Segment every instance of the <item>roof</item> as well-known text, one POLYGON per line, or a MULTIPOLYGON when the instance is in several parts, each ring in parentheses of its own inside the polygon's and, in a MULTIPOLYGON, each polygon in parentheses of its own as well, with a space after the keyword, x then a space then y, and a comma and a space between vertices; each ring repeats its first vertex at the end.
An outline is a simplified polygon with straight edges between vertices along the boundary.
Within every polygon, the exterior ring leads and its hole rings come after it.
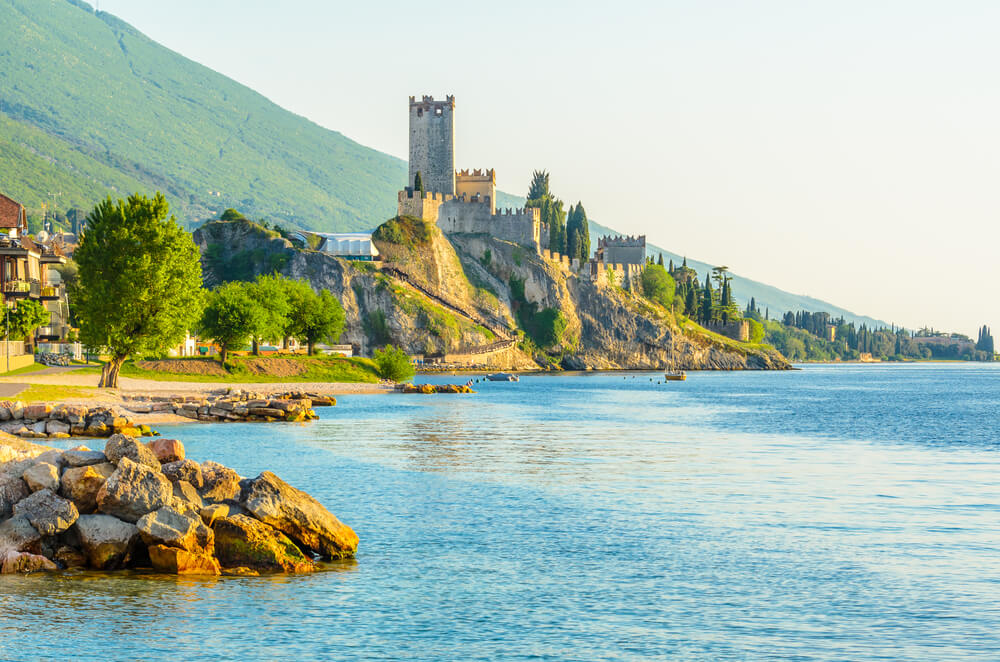
POLYGON ((24 208, 21 204, 0 193, 0 228, 21 228, 26 221, 24 208))
POLYGON ((372 235, 368 233, 313 233, 325 239, 319 250, 335 255, 362 256, 378 256, 379 252, 372 241, 372 235))

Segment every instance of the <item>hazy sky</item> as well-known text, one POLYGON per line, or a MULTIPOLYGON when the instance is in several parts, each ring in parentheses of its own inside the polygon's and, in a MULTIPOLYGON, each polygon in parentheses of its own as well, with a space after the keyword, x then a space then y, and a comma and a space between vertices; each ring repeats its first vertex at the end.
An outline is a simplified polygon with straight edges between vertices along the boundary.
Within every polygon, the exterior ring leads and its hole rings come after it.
POLYGON ((582 200, 590 217, 615 228, 647 234, 654 243, 759 280, 914 328, 925 325, 972 334, 980 323, 1000 322, 1000 299, 996 297, 1000 166, 1000 3, 993 1, 849 0, 593 2, 331 2, 323 0, 101 0, 100 5, 172 49, 254 88, 280 105, 372 147, 406 158, 408 95, 455 93, 458 167, 496 167, 501 189, 524 195, 533 168, 549 169, 554 192, 568 203, 582 200))

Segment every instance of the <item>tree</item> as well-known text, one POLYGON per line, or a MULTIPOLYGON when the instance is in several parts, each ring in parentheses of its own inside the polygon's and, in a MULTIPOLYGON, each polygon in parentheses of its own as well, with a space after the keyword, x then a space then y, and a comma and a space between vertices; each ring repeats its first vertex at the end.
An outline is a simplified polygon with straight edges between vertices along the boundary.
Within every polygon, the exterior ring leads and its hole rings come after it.
POLYGON ((142 352, 161 352, 181 341, 200 316, 203 292, 199 252, 190 235, 170 216, 167 201, 160 192, 152 198, 137 194, 113 203, 110 197, 97 205, 88 217, 88 227, 74 255, 79 269, 79 280, 71 295, 80 324, 82 342, 89 347, 108 349, 111 359, 104 365, 99 385, 115 389, 121 366, 128 356, 142 352))
MULTIPOLYGON (((660 266, 664 266, 663 253, 662 255, 662 251, 659 255, 657 263, 660 266)), ((669 267, 669 271, 673 271, 673 264, 671 259, 669 267)))
POLYGON ((415 370, 407 353, 401 348, 392 345, 388 345, 383 348, 374 350, 374 360, 377 366, 378 373, 381 378, 399 382, 411 379, 415 374, 415 370))
POLYGON ((413 186, 414 191, 418 191, 423 192, 424 188, 422 181, 421 173, 419 171, 415 174, 413 186))
POLYGON ((749 329, 749 342, 755 344, 759 344, 763 341, 765 334, 765 330, 763 325, 755 319, 748 319, 749 329))
POLYGON ((232 208, 229 208, 222 212, 220 219, 222 221, 226 221, 245 220, 245 216, 238 211, 232 208))
POLYGON ((537 170, 533 172, 531 183, 529 186, 529 191, 526 197, 529 200, 540 200, 549 196, 549 181, 550 177, 548 172, 543 170, 539 171, 537 170))
POLYGON ((34 330, 39 327, 47 325, 50 320, 50 314, 41 303, 30 299, 24 299, 17 302, 16 306, 4 315, 0 320, 4 336, 14 340, 29 340, 34 330))
POLYGON ((210 293, 199 327, 202 334, 213 339, 220 349, 220 359, 224 365, 227 361, 229 351, 245 346, 252 336, 257 335, 264 324, 264 308, 252 293, 251 285, 236 281, 222 284, 210 293))
POLYGON ((250 295, 261 307, 261 322, 258 328, 252 334, 252 348, 255 355, 259 354, 259 345, 265 340, 284 339, 289 317, 290 305, 286 284, 287 278, 277 274, 258 276, 254 282, 248 285, 248 291, 250 295))
POLYGON ((693 317, 697 318, 698 309, 697 306, 697 290, 693 287, 686 287, 685 304, 685 314, 689 317, 693 317))
POLYGON ((285 334, 306 341, 309 355, 313 355, 315 343, 326 341, 336 342, 343 330, 345 314, 339 301, 326 289, 317 294, 306 281, 288 281, 286 284, 289 304, 288 323, 285 334))
POLYGON ((645 268, 642 275, 642 282, 643 292, 646 298, 670 310, 675 294, 675 282, 661 264, 648 264, 645 268))

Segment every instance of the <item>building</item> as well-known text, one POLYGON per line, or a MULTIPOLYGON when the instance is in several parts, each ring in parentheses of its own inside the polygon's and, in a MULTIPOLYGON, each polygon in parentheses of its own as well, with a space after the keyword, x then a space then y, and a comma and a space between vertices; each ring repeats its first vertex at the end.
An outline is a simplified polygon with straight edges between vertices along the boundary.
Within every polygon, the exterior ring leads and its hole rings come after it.
POLYGON ((611 264, 619 264, 646 265, 646 238, 643 234, 637 237, 627 236, 605 236, 599 238, 595 256, 596 261, 611 264))
POLYGON ((31 363, 31 346, 40 342, 65 341, 69 332, 69 312, 65 289, 54 267, 65 263, 66 259, 58 248, 38 243, 27 236, 27 221, 25 208, 19 203, 0 193, 0 293, 7 308, 14 309, 21 300, 32 299, 42 304, 50 312, 50 321, 47 326, 36 329, 30 343, 4 342, 0 354, 5 359, 0 365, 0 369, 5 369, 9 359, 12 369, 31 363))
POLYGON ((495 171, 491 169, 456 171, 454 159, 454 96, 448 95, 444 101, 436 100, 431 96, 424 96, 419 101, 414 97, 409 97, 409 169, 407 186, 398 194, 398 215, 416 217, 436 224, 445 234, 488 234, 498 239, 526 246, 540 252, 548 244, 548 230, 540 222, 540 210, 528 208, 498 210, 495 205, 496 189, 495 171))
POLYGON ((319 245, 318 250, 344 259, 360 261, 374 261, 379 260, 379 253, 370 233, 312 233, 324 240, 319 245))

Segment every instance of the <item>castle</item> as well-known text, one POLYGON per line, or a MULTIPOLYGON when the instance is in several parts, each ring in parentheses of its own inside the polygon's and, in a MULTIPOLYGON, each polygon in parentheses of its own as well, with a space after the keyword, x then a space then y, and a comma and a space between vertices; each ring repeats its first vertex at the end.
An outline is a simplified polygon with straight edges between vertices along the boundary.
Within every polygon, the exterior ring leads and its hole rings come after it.
POLYGON ((645 266, 645 237, 601 237, 594 258, 584 263, 549 250, 549 227, 540 221, 540 209, 526 208, 498 210, 495 205, 496 179, 494 169, 456 171, 454 161, 454 96, 448 95, 444 101, 436 100, 431 96, 409 97, 409 161, 408 184, 398 195, 398 215, 415 217, 435 224, 446 234, 485 234, 530 248, 546 259, 559 265, 563 269, 598 283, 635 287, 641 282, 641 274, 645 266))
POLYGON ((418 101, 413 95, 409 99, 409 170, 407 187, 398 193, 398 215, 407 215, 437 224, 444 233, 483 233, 540 251, 548 244, 548 227, 541 223, 539 209, 527 208, 497 210, 495 204, 496 183, 494 169, 456 171, 454 161, 454 96, 448 95, 445 101, 436 100, 431 96, 424 96, 418 101), (422 190, 416 189, 418 177, 422 190))

